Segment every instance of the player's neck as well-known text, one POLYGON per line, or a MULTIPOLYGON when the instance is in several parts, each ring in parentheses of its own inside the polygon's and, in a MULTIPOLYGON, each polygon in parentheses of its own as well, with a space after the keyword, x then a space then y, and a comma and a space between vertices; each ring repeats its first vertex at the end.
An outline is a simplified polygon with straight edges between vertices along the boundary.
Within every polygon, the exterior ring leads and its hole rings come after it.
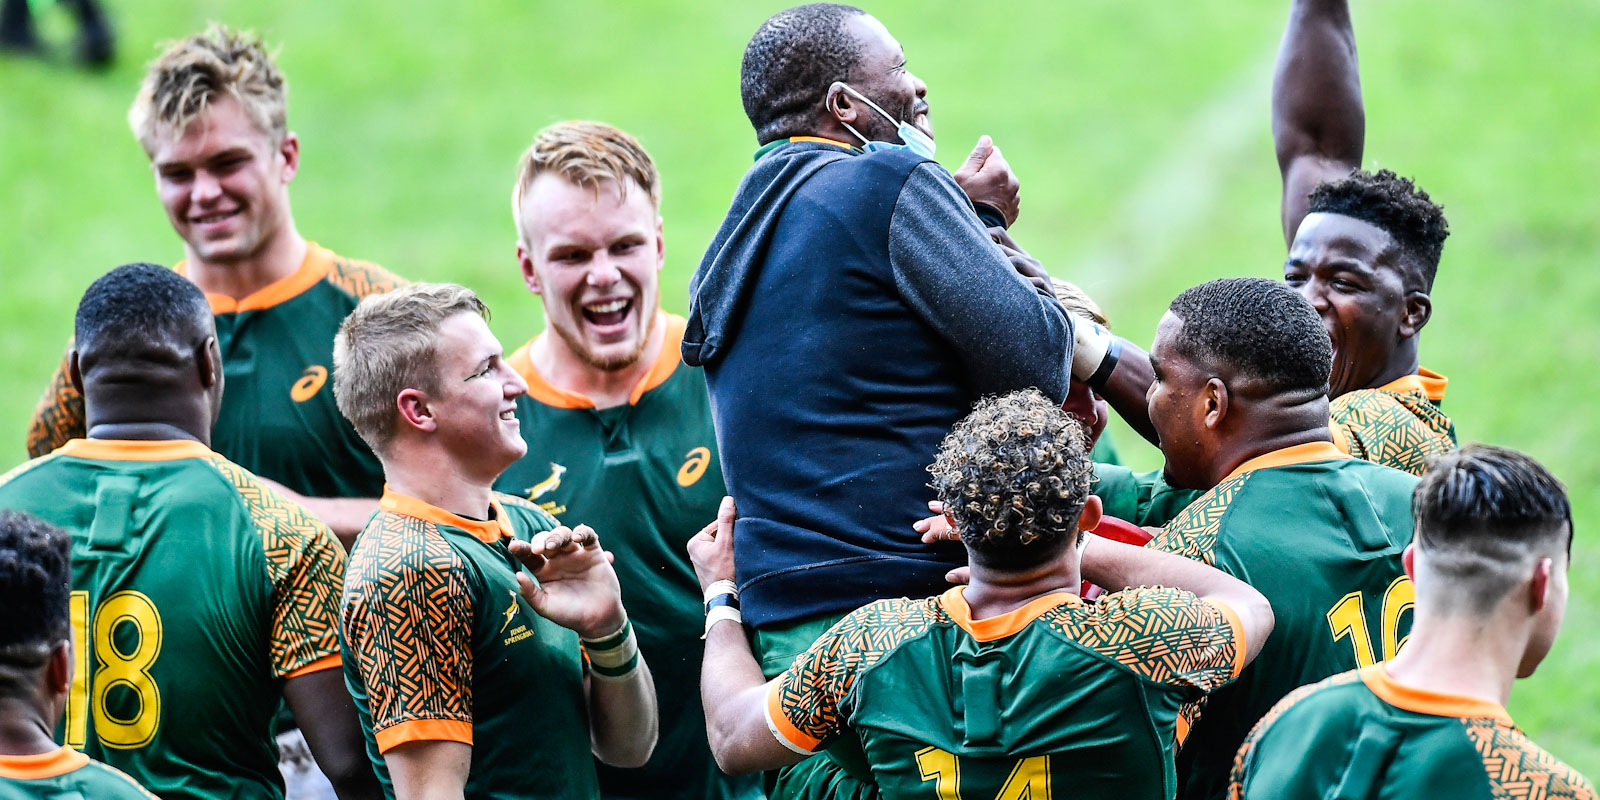
POLYGON ((963 593, 974 619, 986 619, 1010 612, 1041 596, 1058 591, 1077 594, 1081 581, 1077 559, 1064 555, 1048 564, 1027 571, 1003 572, 983 567, 973 562, 970 569, 971 581, 963 593))
POLYGON ((1526 626, 1504 624, 1497 618, 1482 618, 1466 614, 1444 617, 1429 614, 1417 607, 1412 630, 1402 651, 1383 665, 1389 677, 1402 685, 1434 692, 1485 700, 1504 706, 1508 701, 1528 639, 1526 626))
POLYGON ((1318 442, 1331 442, 1331 435, 1327 423, 1327 405, 1324 400, 1319 423, 1313 422, 1308 418, 1259 418, 1245 423, 1238 429, 1249 432, 1247 436, 1235 437, 1221 441, 1217 447, 1209 486, 1196 488, 1212 488, 1247 461, 1285 448, 1318 442))
POLYGON ((492 481, 467 473, 456 467, 447 454, 418 452, 421 448, 406 446, 396 441, 383 461, 387 489, 411 497, 459 516, 480 520, 486 519, 493 494, 492 481))
POLYGON ((647 338, 638 358, 632 364, 617 370, 601 370, 586 362, 570 348, 563 338, 548 331, 536 339, 530 349, 529 356, 535 370, 554 387, 589 398, 597 408, 608 408, 628 403, 636 387, 652 369, 660 356, 666 332, 666 315, 658 309, 654 312, 647 338))
POLYGON ((44 713, 32 702, 16 698, 0 699, 0 755, 11 756, 38 755, 55 751, 61 746, 52 740, 52 725, 47 724, 44 713))
POLYGON ((298 232, 291 217, 281 228, 270 236, 254 254, 238 261, 208 262, 197 256, 191 247, 186 246, 186 266, 188 277, 206 293, 226 296, 238 300, 249 296, 271 284, 290 276, 300 268, 306 257, 309 245, 298 232))
POLYGON ((1420 366, 1418 351, 1415 337, 1400 343, 1392 354, 1384 368, 1363 388, 1372 389, 1380 388, 1407 376, 1418 374, 1420 366))

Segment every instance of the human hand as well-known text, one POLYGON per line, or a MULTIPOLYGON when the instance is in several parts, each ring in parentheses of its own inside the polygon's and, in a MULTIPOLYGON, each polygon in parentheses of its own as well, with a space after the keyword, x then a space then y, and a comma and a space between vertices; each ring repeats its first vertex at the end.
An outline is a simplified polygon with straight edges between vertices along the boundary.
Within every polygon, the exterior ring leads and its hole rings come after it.
POLYGON ((1042 266, 1041 262, 1033 258, 1021 249, 1005 228, 991 227, 987 229, 991 239, 1008 259, 1015 270, 1037 289, 1045 293, 1054 295, 1054 288, 1049 275, 1042 266))
POLYGON ((561 526, 537 536, 531 543, 517 540, 510 544, 509 551, 538 581, 519 571, 516 576, 521 593, 537 613, 557 624, 577 632, 581 638, 598 639, 613 634, 622 627, 626 617, 621 598, 619 583, 611 563, 611 555, 600 548, 597 534, 586 524, 573 529, 561 526))
POLYGON ((980 137, 976 146, 962 166, 952 176, 972 202, 988 204, 1001 212, 1008 225, 1014 224, 1019 214, 1020 197, 1019 193, 1020 183, 998 147, 994 146, 991 137, 985 135, 980 137))
POLYGON ((733 581, 735 577, 734 560, 734 523, 737 517, 736 506, 733 498, 725 496, 719 507, 717 518, 709 523, 690 539, 687 546, 692 563, 702 590, 719 580, 733 581))
POLYGON ((928 508, 935 516, 919 520, 912 525, 913 529, 920 533, 922 542, 930 544, 942 541, 959 540, 959 535, 944 513, 944 505, 940 500, 928 501, 928 508))

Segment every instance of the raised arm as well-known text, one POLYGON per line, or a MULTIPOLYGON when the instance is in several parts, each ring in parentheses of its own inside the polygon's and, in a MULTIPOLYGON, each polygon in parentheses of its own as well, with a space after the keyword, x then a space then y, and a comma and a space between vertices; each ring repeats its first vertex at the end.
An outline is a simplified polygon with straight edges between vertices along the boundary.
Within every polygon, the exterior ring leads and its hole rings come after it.
POLYGON ((1292 0, 1289 18, 1280 48, 1274 76, 1272 103, 1272 127, 1277 158, 1283 180, 1281 214, 1286 245, 1291 244, 1308 207, 1307 196, 1319 183, 1342 176, 1362 163, 1365 123, 1354 35, 1347 0, 1292 0))

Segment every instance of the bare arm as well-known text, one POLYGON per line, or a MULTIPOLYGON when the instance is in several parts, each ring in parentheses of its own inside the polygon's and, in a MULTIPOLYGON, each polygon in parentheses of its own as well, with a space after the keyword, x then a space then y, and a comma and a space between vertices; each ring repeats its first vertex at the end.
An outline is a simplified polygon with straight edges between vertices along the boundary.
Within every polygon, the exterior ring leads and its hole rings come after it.
POLYGON ((424 740, 404 743, 392 748, 383 755, 394 787, 396 800, 461 800, 464 796, 464 788, 468 777, 471 759, 471 746, 460 742, 450 741, 424 740))
POLYGON ((356 538, 374 513, 378 510, 378 498, 321 498, 305 496, 269 479, 260 478, 276 491, 304 507, 325 524, 336 536, 347 552, 353 547, 356 538))
MULTIPOLYGON (((702 668, 701 691, 710 747, 719 767, 729 775, 782 767, 799 762, 804 756, 780 744, 766 725, 765 706, 768 687, 747 640, 743 626, 732 620, 720 620, 712 626, 706 637, 702 668)), ((691 558, 703 590, 716 581, 734 579, 733 548, 735 507, 731 498, 724 498, 717 517, 688 542, 691 558)))
POLYGON ((1342 176, 1361 164, 1364 143, 1365 121, 1354 36, 1347 0, 1292 0, 1289 18, 1280 48, 1274 76, 1272 103, 1272 125, 1275 147, 1283 182, 1281 214, 1286 245, 1291 244, 1308 207, 1307 196, 1319 183, 1342 176))
POLYGON ((1161 585, 1186 590, 1205 600, 1225 605, 1237 614, 1244 632, 1246 665, 1255 658, 1274 626, 1274 616, 1270 605, 1263 595, 1247 584, 1217 569, 1185 557, 1148 548, 1129 545, 1103 538, 1090 536, 1082 552, 1081 569, 1084 578, 1113 591, 1121 587, 1161 585))
POLYGON ((522 594, 540 616, 578 633, 591 650, 592 667, 587 697, 591 726, 591 747, 595 756, 612 767, 641 767, 652 754, 658 736, 658 705, 649 669, 631 641, 632 634, 617 639, 628 625, 610 555, 600 547, 598 535, 584 524, 573 530, 561 525, 531 542, 513 542, 511 550, 538 582, 519 572, 517 578, 522 594), (619 644, 604 651, 609 655, 632 647, 632 658, 622 657, 621 663, 602 665, 597 644, 619 644), (615 666, 619 675, 603 675, 600 670, 615 666))
POLYGON ((1147 395, 1154 378, 1148 353, 1127 339, 1115 335, 1089 318, 1069 311, 1074 341, 1072 353, 1071 378, 1085 383, 1109 403, 1128 424, 1153 444, 1157 443, 1156 431, 1148 416, 1147 395))
POLYGON ((340 800, 356 798, 382 798, 382 792, 367 756, 356 710, 344 682, 342 669, 328 668, 290 678, 284 682, 283 695, 321 771, 327 776, 340 800))

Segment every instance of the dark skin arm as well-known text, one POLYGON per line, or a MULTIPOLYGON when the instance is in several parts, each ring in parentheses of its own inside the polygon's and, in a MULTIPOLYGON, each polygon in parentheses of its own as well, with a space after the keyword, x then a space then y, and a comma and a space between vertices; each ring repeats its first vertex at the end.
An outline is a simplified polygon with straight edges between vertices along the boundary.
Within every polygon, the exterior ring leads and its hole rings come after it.
POLYGON ((329 779, 340 800, 352 800, 356 798, 379 798, 383 795, 366 752, 356 710, 345 685, 342 669, 330 668, 290 678, 284 682, 283 695, 320 769, 329 779))
POLYGON ((1149 418, 1146 398, 1154 378, 1148 353, 1128 340, 1121 339, 1121 355, 1114 369, 1103 386, 1096 391, 1132 428, 1152 444, 1158 444, 1155 429, 1149 418))
POLYGON ((1306 216, 1309 192, 1322 182, 1344 176, 1361 164, 1364 143, 1365 121, 1354 35, 1347 0, 1293 0, 1275 70, 1272 99, 1272 127, 1277 158, 1283 180, 1281 215, 1286 245, 1292 244, 1301 221, 1306 216))

